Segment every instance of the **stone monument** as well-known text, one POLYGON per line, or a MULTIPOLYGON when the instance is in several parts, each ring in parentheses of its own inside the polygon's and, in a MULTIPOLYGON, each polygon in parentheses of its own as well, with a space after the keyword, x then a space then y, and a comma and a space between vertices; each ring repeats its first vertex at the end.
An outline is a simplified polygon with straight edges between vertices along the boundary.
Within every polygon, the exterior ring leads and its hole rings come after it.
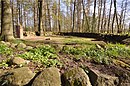
POLYGON ((20 25, 16 25, 16 37, 19 38, 23 38, 23 27, 19 24, 20 25))

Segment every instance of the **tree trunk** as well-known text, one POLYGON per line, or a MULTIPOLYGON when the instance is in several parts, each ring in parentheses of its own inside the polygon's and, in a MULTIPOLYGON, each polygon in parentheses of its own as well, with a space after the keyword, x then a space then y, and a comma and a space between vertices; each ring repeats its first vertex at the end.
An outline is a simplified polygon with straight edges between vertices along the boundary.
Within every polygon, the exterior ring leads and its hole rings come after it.
POLYGON ((37 16, 37 3, 38 2, 34 1, 34 31, 38 32, 36 31, 38 31, 38 27, 37 16))
POLYGON ((104 5, 102 18, 101 25, 101 32, 103 33, 105 29, 104 27, 103 29, 104 22, 105 24, 104 20, 105 16, 106 4, 106 0, 104 0, 104 5))
POLYGON ((123 20, 122 22, 123 16, 124 9, 123 6, 123 2, 125 1, 122 1, 121 8, 122 8, 120 16, 119 24, 120 32, 122 32, 122 24, 123 20))
POLYGON ((2 9, 1 13, 2 11, 1 20, 1 25, 2 31, 1 40, 5 41, 9 41, 14 39, 13 32, 12 19, 12 14, 10 4, 10 0, 1 0, 1 4, 2 6, 1 5, 2 9))
POLYGON ((73 21, 72 32, 71 30, 72 34, 74 32, 75 22, 75 12, 76 0, 74 1, 74 5, 73 16, 73 21))
POLYGON ((114 0, 111 0, 110 8, 108 20, 107 29, 107 33, 110 33, 110 21, 111 15, 112 5, 112 1, 114 0))
POLYGON ((12 15, 12 19, 13 31, 14 37, 16 32, 15 29, 15 28, 14 15, 14 0, 11 0, 11 5, 12 15))
POLYGON ((77 0, 77 31, 80 32, 81 30, 81 0, 77 0))
POLYGON ((51 18, 49 5, 49 3, 51 2, 47 1, 47 11, 48 17, 47 15, 48 20, 48 24, 49 26, 48 31, 51 31, 51 18))
POLYGON ((27 27, 26 20, 27 22, 26 10, 24 8, 24 30, 27 31, 26 25, 27 27))
POLYGON ((117 33, 120 33, 120 30, 118 22, 117 9, 116 4, 116 0, 114 0, 114 13, 116 18, 117 28, 117 30, 118 28, 117 33))
POLYGON ((60 0, 58 2, 58 24, 59 32, 61 32, 61 28, 60 21, 60 0))
POLYGON ((41 0, 38 1, 39 7, 39 22, 38 27, 39 25, 38 29, 39 35, 42 36, 43 34, 42 21, 42 9, 43 5, 42 7, 43 1, 41 0))
MULTIPOLYGON (((82 0, 83 9, 83 13, 87 24, 85 32, 89 30, 90 30, 89 22, 88 21, 88 16, 87 18, 88 14, 86 14, 85 9, 84 3, 85 5, 84 0, 82 0)), ((84 22, 84 19, 83 20, 84 22)))
POLYGON ((95 19, 96 13, 96 0, 94 0, 94 8, 93 19, 92 24, 92 28, 91 32, 94 32, 96 28, 96 17, 95 19))
POLYGON ((100 25, 101 20, 101 16, 102 4, 102 0, 99 0, 99 4, 98 11, 98 28, 97 26, 98 30, 98 33, 100 33, 100 27, 101 23, 100 25))
POLYGON ((123 20, 122 26, 122 28, 124 31, 125 34, 125 21, 127 9, 128 4, 128 0, 126 0, 125 5, 124 13, 123 15, 123 19, 122 22, 123 20))

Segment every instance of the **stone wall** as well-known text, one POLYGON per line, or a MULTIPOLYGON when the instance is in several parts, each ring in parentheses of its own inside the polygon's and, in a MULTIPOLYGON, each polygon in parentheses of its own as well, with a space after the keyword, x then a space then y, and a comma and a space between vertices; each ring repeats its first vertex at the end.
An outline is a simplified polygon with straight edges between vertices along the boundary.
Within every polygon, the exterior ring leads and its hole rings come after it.
POLYGON ((130 84, 130 82, 126 83, 120 84, 120 81, 118 77, 107 75, 103 74, 98 71, 90 69, 84 71, 82 68, 78 67, 72 68, 66 71, 62 74, 61 74, 59 69, 54 67, 46 68, 42 71, 37 73, 37 74, 32 72, 28 67, 24 67, 20 68, 13 69, 6 71, 0 70, 0 86, 129 86, 130 84))

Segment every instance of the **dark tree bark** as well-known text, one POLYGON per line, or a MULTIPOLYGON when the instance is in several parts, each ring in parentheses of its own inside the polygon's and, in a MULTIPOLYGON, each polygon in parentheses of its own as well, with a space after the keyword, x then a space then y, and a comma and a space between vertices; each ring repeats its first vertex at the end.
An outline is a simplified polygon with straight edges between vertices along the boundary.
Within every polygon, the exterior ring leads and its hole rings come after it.
POLYGON ((42 21, 42 9, 43 5, 42 7, 43 3, 43 0, 38 0, 39 8, 39 18, 38 29, 39 35, 42 36, 43 34, 42 21))

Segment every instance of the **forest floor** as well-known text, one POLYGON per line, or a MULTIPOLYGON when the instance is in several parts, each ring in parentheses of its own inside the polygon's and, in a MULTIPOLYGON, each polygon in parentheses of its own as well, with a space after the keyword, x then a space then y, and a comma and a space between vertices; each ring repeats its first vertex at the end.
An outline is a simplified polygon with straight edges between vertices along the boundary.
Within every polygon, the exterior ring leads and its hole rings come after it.
MULTIPOLYGON (((61 68, 61 72, 63 72, 69 68, 71 68, 75 66, 85 66, 99 71, 106 74, 111 75, 119 75, 115 73, 118 71, 122 71, 122 73, 125 71, 130 72, 130 58, 116 58, 112 64, 106 65, 108 64, 97 63, 88 59, 84 58, 77 59, 77 55, 68 54, 58 53, 59 57, 60 57, 60 61, 64 64, 64 67, 61 68)), ((107 45, 107 43, 101 40, 100 41, 93 38, 76 37, 70 36, 63 36, 53 35, 55 36, 40 37, 34 36, 30 37, 26 37, 22 40, 25 40, 27 45, 32 46, 36 47, 34 46, 38 45, 47 44, 54 46, 57 50, 62 50, 63 46, 80 47, 85 47, 87 44, 87 46, 96 45, 99 49, 100 51, 100 48, 105 48, 103 47, 107 45)), ((82 57, 82 56, 83 55, 79 56, 82 57)), ((128 45, 127 47, 129 47, 128 45)))
MULTIPOLYGON (((101 73, 113 76, 116 76, 128 80, 126 75, 128 75, 129 78, 130 76, 130 45, 117 44, 107 43, 101 40, 100 41, 95 39, 95 38, 73 37, 75 36, 65 36, 54 35, 50 36, 46 36, 44 37, 36 36, 27 36, 22 39, 23 40, 19 39, 17 40, 12 42, 11 44, 18 44, 23 43, 27 45, 25 46, 30 46, 34 48, 32 50, 20 49, 17 48, 18 46, 14 48, 12 48, 13 50, 13 55, 11 56, 19 56, 24 59, 29 60, 30 60, 30 62, 27 66, 34 71, 39 72, 37 71, 42 71, 43 69, 47 67, 54 66, 60 69, 60 72, 63 73, 70 68, 76 67, 89 68, 100 72, 101 73)), ((1 44, 0 47, 1 51, 4 50, 5 50, 1 44)), ((2 52, 4 53, 8 52, 7 51, 8 50, 4 51, 2 52)), ((1 65, 6 65, 6 63, 2 63, 1 65)), ((9 68, 14 68, 11 66, 9 66, 9 68)), ((10 50, 8 51, 10 54, 10 50)))

